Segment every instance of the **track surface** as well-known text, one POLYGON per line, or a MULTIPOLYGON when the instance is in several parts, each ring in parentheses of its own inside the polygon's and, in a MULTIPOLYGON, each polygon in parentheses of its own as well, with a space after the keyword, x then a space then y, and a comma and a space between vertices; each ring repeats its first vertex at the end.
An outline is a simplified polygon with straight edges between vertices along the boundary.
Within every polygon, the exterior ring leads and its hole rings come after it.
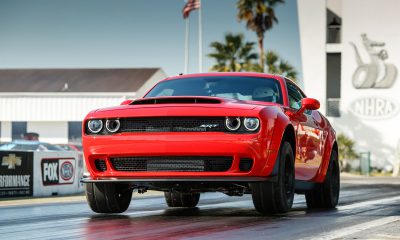
POLYGON ((101 215, 92 213, 84 201, 61 203, 30 204, 18 206, 6 206, 0 207, 0 239, 6 240, 27 239, 179 239, 343 239, 400 239, 400 179, 384 178, 344 178, 342 182, 340 205, 337 209, 329 211, 309 211, 306 207, 304 196, 296 194, 293 209, 289 214, 270 216, 262 216, 255 211, 252 204, 251 196, 237 197, 228 197, 219 193, 202 194, 198 208, 188 209, 182 208, 174 209, 167 207, 162 196, 153 196, 145 198, 133 199, 127 212, 119 215, 101 215))

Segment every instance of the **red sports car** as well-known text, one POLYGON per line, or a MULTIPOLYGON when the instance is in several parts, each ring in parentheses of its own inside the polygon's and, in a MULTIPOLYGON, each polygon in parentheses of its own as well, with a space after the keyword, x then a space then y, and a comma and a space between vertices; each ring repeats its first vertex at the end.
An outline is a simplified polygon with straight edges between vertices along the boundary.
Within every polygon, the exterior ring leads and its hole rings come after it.
POLYGON ((251 194, 256 210, 264 214, 287 212, 291 209, 295 192, 305 194, 308 208, 333 208, 338 204, 340 183, 338 157, 338 149, 335 132, 327 119, 317 110, 320 105, 318 101, 307 97, 295 83, 283 76, 255 73, 206 73, 171 77, 159 82, 141 99, 124 101, 121 106, 95 110, 89 113, 83 123, 83 148, 89 175, 82 180, 86 185, 87 200, 92 210, 99 213, 123 213, 129 206, 134 188, 141 194, 150 189, 164 192, 167 205, 171 207, 193 207, 197 205, 202 192, 221 192, 231 196, 240 196, 244 194, 251 194))

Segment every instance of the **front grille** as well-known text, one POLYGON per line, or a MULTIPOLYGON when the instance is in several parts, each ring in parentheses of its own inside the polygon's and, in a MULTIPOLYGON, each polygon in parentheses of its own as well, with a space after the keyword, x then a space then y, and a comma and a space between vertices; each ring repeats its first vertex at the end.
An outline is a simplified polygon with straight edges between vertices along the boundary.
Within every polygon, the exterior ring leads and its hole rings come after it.
POLYGON ((224 172, 229 170, 232 164, 233 159, 232 157, 218 156, 158 156, 156 157, 115 157, 110 159, 112 166, 118 171, 145 172, 164 172, 168 171, 175 172, 224 172))
POLYGON ((253 165, 253 159, 247 158, 241 158, 240 160, 239 167, 240 171, 250 171, 253 165))
POLYGON ((145 118, 128 118, 120 119, 121 125, 119 132, 223 132, 227 131, 225 127, 225 117, 147 117, 145 118))
POLYGON ((94 161, 96 169, 101 172, 103 172, 107 171, 107 167, 105 161, 106 160, 97 159, 94 161))

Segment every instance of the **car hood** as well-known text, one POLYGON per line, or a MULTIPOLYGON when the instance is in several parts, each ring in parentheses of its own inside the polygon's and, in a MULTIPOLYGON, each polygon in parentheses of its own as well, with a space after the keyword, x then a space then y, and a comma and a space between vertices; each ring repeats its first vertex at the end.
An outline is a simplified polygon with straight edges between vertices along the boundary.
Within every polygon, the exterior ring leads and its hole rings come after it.
POLYGON ((157 98, 152 98, 138 99, 133 101, 128 105, 124 105, 115 107, 99 109, 90 114, 90 118, 119 117, 128 117, 133 116, 137 117, 144 116, 214 116, 227 115, 225 116, 254 115, 262 105, 263 107, 274 104, 255 102, 226 99, 211 97, 159 97, 157 98))

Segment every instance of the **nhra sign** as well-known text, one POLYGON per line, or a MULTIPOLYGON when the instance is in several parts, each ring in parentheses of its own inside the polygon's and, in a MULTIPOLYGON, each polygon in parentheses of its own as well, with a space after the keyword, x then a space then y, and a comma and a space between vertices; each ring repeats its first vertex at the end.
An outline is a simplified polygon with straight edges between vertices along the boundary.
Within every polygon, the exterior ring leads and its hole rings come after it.
POLYGON ((393 99, 385 97, 366 97, 364 98, 355 99, 350 105, 350 109, 356 116, 367 119, 374 120, 379 120, 391 118, 395 116, 399 113, 400 109, 400 105, 393 99))
POLYGON ((43 158, 41 162, 42 182, 44 186, 52 185, 65 184, 73 184, 75 176, 75 166, 76 166, 74 158, 47 159, 43 158))
POLYGON ((0 197, 33 196, 33 152, 6 151, 0 151, 0 197))

